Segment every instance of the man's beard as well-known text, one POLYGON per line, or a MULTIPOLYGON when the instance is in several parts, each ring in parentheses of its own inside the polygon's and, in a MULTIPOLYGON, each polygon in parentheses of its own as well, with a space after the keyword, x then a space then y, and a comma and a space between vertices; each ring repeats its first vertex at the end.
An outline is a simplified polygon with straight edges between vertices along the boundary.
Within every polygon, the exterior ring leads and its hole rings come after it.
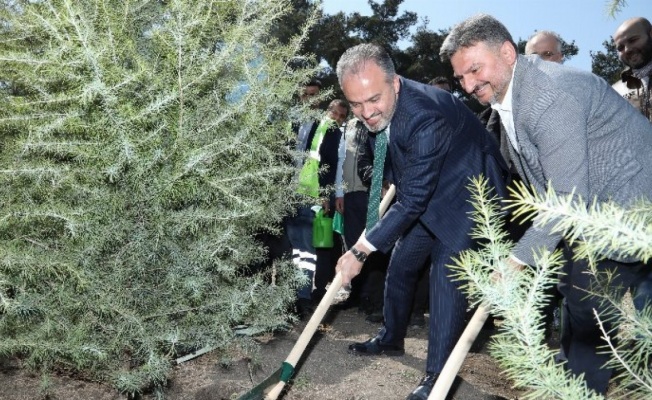
POLYGON ((376 125, 375 127, 371 127, 363 118, 362 122, 370 132, 376 133, 380 132, 386 128, 391 120, 394 111, 392 109, 391 115, 387 118, 383 116, 376 125))
POLYGON ((369 126, 364 118, 361 119, 366 128, 371 132, 376 133, 383 131, 390 123, 392 119, 395 112, 398 100, 395 92, 394 94, 395 100, 391 110, 387 115, 383 115, 379 121, 376 125, 376 127, 369 126))
POLYGON ((485 106, 488 105, 492 105, 498 103, 498 96, 503 93, 502 92, 503 88, 499 89, 502 91, 497 90, 490 84, 493 90, 493 93, 487 102, 480 99, 477 95, 473 94, 472 97, 476 99, 479 103, 485 106))
MULTIPOLYGON (((635 65, 629 65, 633 70, 640 69, 649 69, 650 64, 652 64, 652 38, 649 38, 644 48, 640 51, 641 57, 642 55, 642 60, 639 64, 635 65)), ((648 75, 643 74, 646 76, 648 75)))
POLYGON ((508 68, 500 77, 499 84, 495 86, 489 81, 489 85, 492 89, 492 95, 487 102, 481 101, 474 93, 473 96, 474 98, 483 105, 492 105, 498 103, 498 98, 502 97, 504 101, 504 95, 506 94, 511 78, 512 73, 508 68))

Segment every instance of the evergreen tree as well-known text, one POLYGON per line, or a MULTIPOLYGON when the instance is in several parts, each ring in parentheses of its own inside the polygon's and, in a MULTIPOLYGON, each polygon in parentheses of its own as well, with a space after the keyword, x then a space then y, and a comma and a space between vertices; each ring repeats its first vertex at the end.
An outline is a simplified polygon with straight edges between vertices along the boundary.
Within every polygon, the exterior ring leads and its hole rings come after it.
POLYGON ((411 46, 396 55, 397 63, 401 70, 402 75, 414 80, 427 83, 429 81, 438 76, 445 76, 454 83, 452 67, 449 63, 442 63, 439 57, 439 50, 449 31, 441 30, 437 32, 427 29, 427 21, 423 21, 423 24, 417 28, 416 32, 411 37, 411 46))
POLYGON ((233 327, 246 324, 252 332, 275 329, 285 324, 287 307, 301 278, 286 262, 255 272, 249 267, 265 258, 265 250, 253 237, 259 231, 278 231, 280 218, 292 208, 294 171, 285 133, 289 114, 298 115, 290 103, 298 85, 314 73, 311 69, 293 68, 305 33, 281 44, 267 38, 280 17, 291 11, 290 1, 189 0, 58 0, 54 1, 6 0, 1 2, 0 77, 1 102, 0 197, 2 204, 0 236, 0 355, 21 355, 29 368, 83 371, 86 376, 111 382, 122 392, 135 393, 150 385, 161 390, 173 358, 190 349, 211 345, 227 354, 239 343, 249 349, 247 338, 237 339, 233 327))
POLYGON ((413 25, 417 23, 417 13, 404 11, 400 16, 397 10, 404 0, 385 0, 381 3, 377 3, 373 0, 369 0, 368 3, 372 10, 372 16, 363 16, 356 12, 351 15, 349 22, 353 34, 359 37, 364 42, 375 43, 383 46, 389 51, 397 49, 399 40, 409 37, 409 30, 413 25))
MULTIPOLYGON (((397 65, 397 71, 401 73, 410 66, 410 59, 406 65, 400 62, 405 59, 405 53, 398 48, 398 41, 410 39, 410 28, 417 23, 417 14, 413 12, 407 12, 399 13, 399 8, 404 0, 388 0, 378 1, 368 0, 373 13, 368 16, 355 12, 347 15, 342 12, 333 15, 321 14, 319 19, 310 32, 302 51, 307 54, 314 54, 317 61, 326 64, 320 74, 320 78, 326 87, 332 88, 336 98, 343 98, 334 69, 340 57, 346 49, 363 42, 377 43, 387 49, 395 60, 397 65)), ((294 14, 285 18, 292 22, 288 25, 296 25, 302 18, 300 14, 294 14)), ((292 0, 303 9, 309 6, 305 0, 292 0)))
POLYGON ((601 77, 611 84, 615 83, 620 78, 620 74, 623 69, 623 65, 620 62, 613 38, 608 41, 604 41, 603 45, 606 51, 605 52, 599 51, 596 52, 590 51, 590 55, 592 60, 592 72, 601 77))

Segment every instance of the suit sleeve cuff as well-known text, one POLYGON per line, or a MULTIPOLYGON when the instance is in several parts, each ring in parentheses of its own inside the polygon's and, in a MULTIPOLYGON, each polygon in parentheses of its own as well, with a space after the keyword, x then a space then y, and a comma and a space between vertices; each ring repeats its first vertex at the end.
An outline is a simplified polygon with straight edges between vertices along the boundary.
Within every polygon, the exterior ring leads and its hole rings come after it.
POLYGON ((362 236, 359 240, 363 244, 372 252, 376 251, 378 249, 370 243, 366 238, 367 237, 362 236))

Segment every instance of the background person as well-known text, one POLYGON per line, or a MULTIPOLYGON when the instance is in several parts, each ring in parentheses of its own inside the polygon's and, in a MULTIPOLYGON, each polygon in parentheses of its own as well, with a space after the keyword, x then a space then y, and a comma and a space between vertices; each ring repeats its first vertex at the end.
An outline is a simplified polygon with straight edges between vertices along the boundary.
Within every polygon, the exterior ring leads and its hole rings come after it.
POLYGON ((532 35, 528 40, 525 47, 525 54, 530 55, 534 54, 537 55, 544 60, 559 63, 563 63, 562 45, 562 41, 559 35, 552 31, 543 30, 545 31, 540 31, 532 35))
MULTIPOLYGON (((295 123, 292 127, 296 135, 296 151, 301 152, 309 152, 309 157, 296 159, 297 169, 302 172, 306 171, 309 162, 316 162, 321 172, 315 176, 309 173, 305 174, 311 178, 309 183, 316 185, 316 192, 313 186, 307 187, 300 182, 298 190, 312 200, 298 206, 296 214, 286 220, 286 229, 289 240, 292 246, 292 261, 307 277, 308 282, 297 290, 297 312, 300 318, 305 319, 310 317, 313 311, 312 291, 317 267, 317 252, 312 243, 312 227, 315 214, 311 208, 318 202, 325 210, 331 210, 330 199, 321 199, 319 190, 334 185, 338 159, 338 150, 341 133, 337 124, 334 120, 326 115, 322 121, 316 121, 312 120, 295 123)), ((313 109, 317 107, 315 99, 319 92, 321 85, 320 81, 314 80, 307 83, 300 94, 301 101, 308 102, 313 109)))
MULTIPOLYGON (((650 103, 651 99, 650 80, 652 76, 652 26, 646 18, 639 17, 626 20, 617 29, 613 36, 617 52, 621 61, 626 67, 621 74, 621 79, 612 86, 615 90, 625 98, 652 123, 652 107, 650 103)), ((652 297, 652 268, 645 278, 633 286, 633 302, 636 309, 640 311, 644 309, 646 305, 650 305, 652 297)))
MULTIPOLYGON (((323 193, 321 205, 326 216, 333 217, 337 208, 343 208, 343 199, 342 184, 337 174, 341 169, 342 160, 340 154, 341 141, 343 134, 341 127, 349 114, 349 104, 343 99, 334 99, 329 103, 325 116, 329 121, 334 121, 327 132, 328 140, 324 140, 319 150, 321 159, 320 167, 326 166, 327 169, 320 174, 319 179, 320 188, 327 193, 323 193)), ((333 246, 329 248, 316 248, 316 268, 314 278, 314 286, 311 295, 312 305, 319 303, 326 292, 326 287, 333 280, 336 261, 342 253, 342 240, 339 233, 333 231, 333 246)))
POLYGON ((627 20, 619 26, 613 36, 614 41, 619 58, 626 67, 621 74, 621 79, 613 85, 614 89, 625 98, 652 122, 652 108, 650 104, 650 78, 652 74, 652 26, 647 19, 640 17, 627 20))

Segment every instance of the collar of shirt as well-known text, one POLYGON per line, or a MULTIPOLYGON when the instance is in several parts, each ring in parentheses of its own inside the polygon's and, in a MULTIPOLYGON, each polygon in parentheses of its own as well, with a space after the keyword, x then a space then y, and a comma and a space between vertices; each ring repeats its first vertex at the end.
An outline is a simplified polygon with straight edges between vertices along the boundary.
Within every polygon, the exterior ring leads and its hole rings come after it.
POLYGON ((495 102, 490 106, 494 109, 497 110, 501 118, 501 120, 511 144, 517 152, 520 152, 516 138, 512 107, 514 72, 516 68, 517 60, 513 67, 512 74, 507 91, 503 99, 502 103, 495 102))
POLYGON ((649 78, 652 74, 652 61, 650 62, 649 62, 644 66, 640 68, 636 69, 631 68, 631 74, 637 78, 640 79, 649 78))

